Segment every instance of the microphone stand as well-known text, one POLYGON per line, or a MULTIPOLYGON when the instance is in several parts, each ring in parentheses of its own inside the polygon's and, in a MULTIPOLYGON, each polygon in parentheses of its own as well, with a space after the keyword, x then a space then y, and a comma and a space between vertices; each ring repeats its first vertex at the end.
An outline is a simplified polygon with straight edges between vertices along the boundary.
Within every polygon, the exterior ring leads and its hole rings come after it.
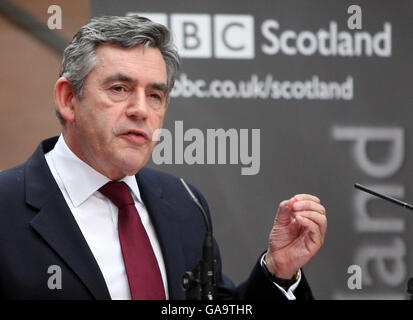
POLYGON ((413 300, 413 277, 411 277, 408 281, 407 287, 407 291, 410 295, 410 300, 413 300))
POLYGON ((191 271, 186 271, 183 276, 182 281, 182 285, 185 291, 185 300, 213 300, 214 296, 215 276, 215 266, 213 240, 212 226, 209 221, 207 215, 202 206, 192 192, 183 179, 181 178, 181 182, 192 200, 202 212, 206 226, 206 230, 202 250, 202 255, 201 259, 195 268, 191 271))
MULTIPOLYGON (((394 198, 380 193, 357 183, 353 186, 356 188, 371 194, 378 197, 396 204, 408 209, 413 210, 413 205, 410 204, 399 200, 394 198)), ((408 280, 407 287, 407 291, 410 295, 410 300, 413 300, 413 277, 412 277, 408 280)))

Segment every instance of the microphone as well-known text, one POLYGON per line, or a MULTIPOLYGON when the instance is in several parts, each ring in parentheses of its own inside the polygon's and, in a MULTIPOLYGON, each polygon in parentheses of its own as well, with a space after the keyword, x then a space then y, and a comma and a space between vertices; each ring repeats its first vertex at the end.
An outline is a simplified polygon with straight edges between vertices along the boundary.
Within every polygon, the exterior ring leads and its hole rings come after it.
POLYGON ((355 183, 354 187, 361 190, 383 199, 399 205, 403 207, 408 209, 413 210, 413 205, 407 203, 394 198, 377 192, 371 189, 357 183, 355 183))
POLYGON ((188 185, 186 183, 181 177, 180 180, 182 184, 193 201, 197 206, 200 210, 202 212, 207 229, 207 232, 210 232, 212 235, 212 226, 207 216, 207 215, 199 201, 192 192, 188 185))
POLYGON ((213 240, 212 225, 209 220, 207 215, 199 201, 192 192, 184 180, 181 177, 180 180, 185 189, 192 200, 200 210, 202 212, 206 227, 205 235, 202 250, 202 258, 198 264, 192 272, 188 271, 183 275, 182 284, 186 292, 186 300, 213 300, 215 281, 215 266, 214 253, 213 240))

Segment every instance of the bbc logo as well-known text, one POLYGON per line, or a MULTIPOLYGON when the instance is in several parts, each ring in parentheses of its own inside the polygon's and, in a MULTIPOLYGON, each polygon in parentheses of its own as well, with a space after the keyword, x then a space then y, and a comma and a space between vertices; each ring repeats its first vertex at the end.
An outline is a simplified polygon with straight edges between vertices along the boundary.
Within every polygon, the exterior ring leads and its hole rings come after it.
POLYGON ((250 15, 222 14, 217 14, 212 16, 208 14, 175 14, 155 13, 144 13, 130 12, 126 15, 141 15, 169 27, 173 34, 175 43, 182 58, 210 58, 214 57, 218 59, 254 59, 255 55, 254 32, 254 17, 250 15))

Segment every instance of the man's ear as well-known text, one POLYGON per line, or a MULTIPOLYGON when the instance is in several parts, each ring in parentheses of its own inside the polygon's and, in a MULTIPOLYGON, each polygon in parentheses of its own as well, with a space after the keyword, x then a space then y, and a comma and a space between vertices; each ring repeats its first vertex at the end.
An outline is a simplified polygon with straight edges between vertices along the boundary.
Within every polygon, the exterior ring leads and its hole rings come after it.
POLYGON ((75 94, 72 89, 70 83, 68 79, 64 77, 60 77, 57 81, 55 85, 54 92, 56 105, 59 112, 64 119, 68 122, 74 122, 75 118, 74 106, 75 94))

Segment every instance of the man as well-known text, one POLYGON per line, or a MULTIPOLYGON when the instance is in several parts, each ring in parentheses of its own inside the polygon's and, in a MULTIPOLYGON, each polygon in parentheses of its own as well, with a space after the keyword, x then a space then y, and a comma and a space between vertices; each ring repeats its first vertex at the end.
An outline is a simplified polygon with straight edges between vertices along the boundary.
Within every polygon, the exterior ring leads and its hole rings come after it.
MULTIPOLYGON (((159 171, 144 168, 156 143, 153 138, 154 131, 161 128, 179 66, 179 57, 171 43, 169 30, 142 17, 101 17, 93 19, 78 32, 64 53, 60 77, 55 84, 55 96, 58 116, 62 124, 62 136, 43 141, 29 160, 22 165, 0 173, 0 297, 11 299, 182 299, 186 296, 180 283, 184 272, 193 270, 200 259, 205 225, 203 218, 177 178, 159 171)), ((312 299, 312 294, 301 269, 322 246, 327 224, 324 208, 317 197, 303 194, 282 202, 279 206, 269 238, 268 249, 259 258, 248 280, 237 288, 222 272, 218 247, 215 242, 216 276, 215 299, 260 299, 312 299)), ((190 187, 209 216, 206 201, 196 188, 190 187)))

